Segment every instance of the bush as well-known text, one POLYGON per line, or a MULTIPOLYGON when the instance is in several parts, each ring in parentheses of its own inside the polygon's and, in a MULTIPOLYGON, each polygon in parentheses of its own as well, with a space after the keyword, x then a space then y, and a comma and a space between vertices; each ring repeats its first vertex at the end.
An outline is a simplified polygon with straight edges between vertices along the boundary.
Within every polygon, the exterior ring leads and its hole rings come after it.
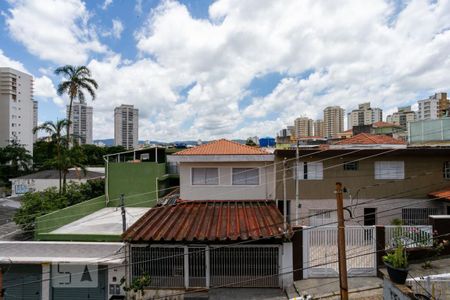
POLYGON ((21 200, 22 204, 20 209, 15 213, 14 220, 25 232, 34 231, 35 227, 35 219, 38 217, 63 208, 100 196, 104 194, 104 179, 95 179, 82 184, 69 184, 65 193, 59 194, 57 188, 53 187, 47 189, 42 192, 26 193, 21 200))

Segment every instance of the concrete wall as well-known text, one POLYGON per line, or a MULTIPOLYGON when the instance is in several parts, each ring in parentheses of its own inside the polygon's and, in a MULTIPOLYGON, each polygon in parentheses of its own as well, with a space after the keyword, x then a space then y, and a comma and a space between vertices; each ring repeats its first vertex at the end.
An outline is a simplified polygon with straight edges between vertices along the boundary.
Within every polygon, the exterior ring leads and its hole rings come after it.
POLYGON ((125 195, 125 202, 126 206, 145 207, 153 206, 156 202, 157 197, 156 192, 159 188, 156 180, 165 176, 166 172, 166 166, 164 162, 159 164, 152 162, 142 162, 140 163, 109 163, 108 168, 108 182, 109 198, 110 202, 109 206, 115 206, 119 204, 119 198, 122 193, 125 195))
POLYGON ((269 199, 274 199, 274 192, 275 182, 273 166, 272 162, 247 162, 197 163, 193 163, 181 162, 179 166, 180 178, 180 198, 184 200, 246 200, 269 199), (219 185, 192 185, 192 178, 191 176, 192 168, 201 168, 204 167, 217 167, 219 170, 219 185), (259 185, 255 186, 241 185, 232 185, 232 168, 260 168, 259 175, 260 176, 259 185))
MULTIPOLYGON (((22 195, 27 192, 39 192, 52 187, 59 188, 59 179, 11 179, 12 187, 12 196, 18 196, 22 195)), ((71 179, 66 181, 68 184, 73 183, 78 184, 87 182, 87 179, 71 179)))
MULTIPOLYGON (((359 161, 359 169, 356 171, 345 171, 342 165, 344 162, 363 158, 373 154, 366 154, 362 151, 351 155, 345 155, 323 161, 323 180, 299 180, 300 199, 328 199, 334 197, 335 183, 339 181, 343 184, 354 198, 367 199, 382 197, 393 194, 400 194, 401 198, 409 197, 415 199, 427 198, 428 193, 448 186, 450 180, 443 178, 443 163, 450 160, 450 152, 445 155, 439 155, 431 154, 426 156, 422 155, 383 155, 359 161), (375 161, 404 161, 405 169, 405 180, 376 180, 374 177, 374 165, 375 161), (418 176, 414 178, 408 179, 411 176, 418 176), (381 185, 379 186, 368 187, 374 185, 381 185), (428 172, 431 174, 424 174, 428 172)), ((294 160, 288 158, 287 164, 287 199, 295 199, 294 160)), ((283 198, 283 181, 282 158, 277 156, 277 183, 276 196, 279 200, 283 198)), ((302 161, 318 161, 328 157, 309 156, 299 159, 302 161)), ((330 150, 330 156, 333 156, 330 150)))
MULTIPOLYGON (((345 195, 344 206, 351 206, 358 204, 351 210, 354 219, 346 222, 347 225, 364 225, 364 208, 376 208, 376 224, 381 225, 390 225, 393 219, 402 219, 402 208, 439 208, 442 212, 444 209, 444 205, 438 201, 430 201, 418 199, 405 198, 383 199, 359 199, 358 201, 349 199, 348 195, 345 195)), ((302 199, 300 202, 301 206, 298 210, 298 215, 296 215, 295 206, 295 201, 291 201, 290 206, 290 212, 289 217, 293 224, 304 226, 316 225, 318 224, 312 224, 312 218, 309 217, 318 209, 325 210, 336 210, 336 198, 331 198, 329 199, 302 199)), ((335 222, 337 220, 335 212, 331 212, 331 219, 323 219, 324 224, 335 222)), ((346 219, 350 219, 350 215, 347 211, 343 213, 346 219)))

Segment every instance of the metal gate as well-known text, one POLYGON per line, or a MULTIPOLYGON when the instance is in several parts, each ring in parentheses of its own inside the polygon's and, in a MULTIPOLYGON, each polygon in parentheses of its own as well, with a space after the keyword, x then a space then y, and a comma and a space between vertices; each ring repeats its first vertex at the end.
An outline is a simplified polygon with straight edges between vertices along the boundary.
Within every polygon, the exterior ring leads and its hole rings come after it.
MULTIPOLYGON (((304 278, 319 277, 336 277, 339 275, 338 260, 337 227, 327 227, 311 228, 305 227, 303 234, 303 247, 304 251, 303 260, 303 272, 304 278)), ((347 268, 349 276, 376 276, 376 247, 375 226, 348 226, 345 228, 346 242, 347 268)))
POLYGON ((252 247, 246 246, 242 247, 234 247, 210 248, 210 281, 211 287, 219 286, 234 287, 279 287, 279 246, 256 246, 252 247))
POLYGON ((3 277, 4 297, 5 300, 15 300, 19 299, 30 300, 41 300, 41 291, 42 269, 41 265, 14 265, 3 266, 4 273, 3 277))
POLYGON ((206 255, 205 250, 206 252, 206 247, 189 247, 188 250, 189 254, 188 258, 189 270, 189 287, 206 287, 206 255))

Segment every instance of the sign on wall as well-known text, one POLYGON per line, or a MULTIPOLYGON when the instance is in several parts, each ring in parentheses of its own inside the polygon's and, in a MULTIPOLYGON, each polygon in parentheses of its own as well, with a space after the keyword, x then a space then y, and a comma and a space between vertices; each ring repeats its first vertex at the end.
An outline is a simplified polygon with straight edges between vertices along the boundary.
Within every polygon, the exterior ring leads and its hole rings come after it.
POLYGON ((81 264, 83 265, 76 264, 63 263, 52 265, 52 288, 94 288, 98 286, 98 266, 95 264, 81 264))

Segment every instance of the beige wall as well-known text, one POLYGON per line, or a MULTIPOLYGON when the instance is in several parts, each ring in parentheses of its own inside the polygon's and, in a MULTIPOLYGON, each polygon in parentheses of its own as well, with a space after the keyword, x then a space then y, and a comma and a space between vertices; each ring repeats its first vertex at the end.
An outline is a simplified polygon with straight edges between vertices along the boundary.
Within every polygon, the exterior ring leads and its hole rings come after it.
POLYGON ((191 163, 181 162, 179 166, 180 178, 180 198, 184 200, 249 200, 274 199, 274 189, 275 185, 274 181, 273 162, 260 162, 206 163, 191 163), (219 185, 192 185, 191 169, 195 167, 218 167, 219 171, 219 185), (258 186, 242 186, 232 185, 232 167, 239 168, 260 168, 259 174, 260 178, 258 186))
MULTIPOLYGON (((323 161, 323 180, 303 180, 299 181, 299 189, 300 199, 325 199, 334 198, 335 182, 342 182, 352 196, 361 199, 366 199, 382 197, 386 197, 396 194, 402 198, 408 197, 415 199, 426 198, 429 192, 436 191, 450 185, 450 180, 443 179, 443 163, 450 160, 450 155, 446 156, 428 155, 430 156, 419 156, 411 155, 407 156, 393 155, 383 155, 359 161, 359 170, 355 171, 344 171, 342 164, 347 161, 363 158, 368 155, 363 153, 359 155, 347 155, 323 161), (390 161, 404 161, 405 167, 405 178, 412 176, 418 176, 415 178, 400 180, 375 180, 374 175, 374 165, 375 161, 390 161), (381 186, 367 187, 376 184, 381 186), (432 173, 424 176, 425 172, 432 173)), ((288 158, 287 167, 287 199, 295 199, 295 186, 293 165, 294 161, 288 158)), ((282 167, 280 163, 277 163, 277 186, 276 195, 278 199, 283 199, 282 167)), ((302 161, 317 161, 322 160, 327 157, 311 157, 300 159, 302 161)), ((279 156, 275 160, 280 161, 279 156)))
MULTIPOLYGON (((381 225, 390 225, 393 219, 402 219, 402 208, 439 208, 444 212, 446 209, 446 205, 438 201, 427 199, 395 198, 397 199, 364 199, 357 202, 355 199, 351 201, 346 193, 344 201, 344 206, 353 207, 352 212, 353 219, 351 221, 348 211, 343 212, 346 220, 346 225, 364 225, 364 208, 376 208, 376 224, 381 225)), ((302 225, 307 226, 312 225, 310 217, 316 209, 329 210, 336 210, 336 200, 334 199, 309 200, 305 199, 300 201, 301 205, 297 216, 295 209, 295 201, 291 201, 290 206, 290 213, 289 215, 292 225, 302 225)), ((335 211, 332 211, 330 220, 324 219, 326 224, 334 222, 336 219, 335 211)), ((334 226, 334 224, 328 226, 334 226)))

